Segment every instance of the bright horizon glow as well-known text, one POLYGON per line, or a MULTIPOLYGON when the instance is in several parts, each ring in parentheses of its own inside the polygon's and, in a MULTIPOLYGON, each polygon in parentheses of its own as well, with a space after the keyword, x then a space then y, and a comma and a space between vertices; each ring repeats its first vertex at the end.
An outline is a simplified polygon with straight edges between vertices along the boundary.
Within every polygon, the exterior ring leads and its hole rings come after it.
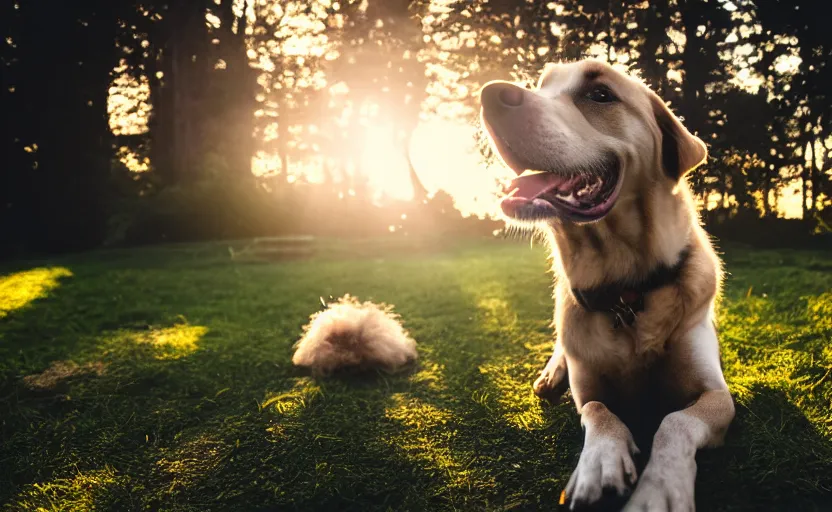
POLYGON ((360 162, 361 171, 367 178, 375 200, 379 200, 386 197, 396 200, 406 201, 414 198, 414 192, 410 178, 408 164, 404 155, 398 150, 392 126, 381 124, 367 126, 365 142, 361 155, 360 162))
POLYGON ((476 128, 462 121, 431 120, 421 122, 414 132, 410 150, 411 159, 415 169, 426 189, 430 192, 442 190, 452 196, 456 208, 466 215, 474 215, 483 217, 497 213, 497 195, 500 191, 496 181, 512 177, 514 173, 500 164, 486 166, 474 144, 476 128))

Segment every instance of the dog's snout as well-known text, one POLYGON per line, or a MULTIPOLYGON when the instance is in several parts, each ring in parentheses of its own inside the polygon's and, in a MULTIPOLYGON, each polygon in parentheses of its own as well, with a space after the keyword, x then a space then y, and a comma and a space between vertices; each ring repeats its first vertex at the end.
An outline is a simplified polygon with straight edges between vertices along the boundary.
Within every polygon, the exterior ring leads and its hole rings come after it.
POLYGON ((489 108, 506 108, 504 107, 515 108, 521 106, 524 101, 526 90, 518 86, 508 83, 503 83, 499 82, 490 84, 483 88, 481 95, 481 100, 484 107, 489 108))

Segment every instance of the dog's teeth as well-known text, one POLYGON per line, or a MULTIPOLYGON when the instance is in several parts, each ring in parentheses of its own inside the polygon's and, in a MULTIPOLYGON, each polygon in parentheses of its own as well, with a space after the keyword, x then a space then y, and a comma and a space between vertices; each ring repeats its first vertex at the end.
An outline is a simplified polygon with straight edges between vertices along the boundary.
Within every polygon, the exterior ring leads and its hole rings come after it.
POLYGON ((577 197, 584 197, 584 196, 593 194, 595 190, 595 184, 587 183, 581 188, 576 192, 577 197))
POLYGON ((578 205, 579 201, 576 199, 574 195, 570 193, 569 195, 561 195, 559 196, 563 201, 568 203, 572 205, 578 205))

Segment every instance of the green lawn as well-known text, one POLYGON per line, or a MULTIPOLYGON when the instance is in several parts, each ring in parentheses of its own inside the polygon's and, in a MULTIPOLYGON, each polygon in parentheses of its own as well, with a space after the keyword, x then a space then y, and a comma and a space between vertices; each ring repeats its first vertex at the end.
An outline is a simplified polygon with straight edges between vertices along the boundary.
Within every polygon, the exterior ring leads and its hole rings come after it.
MULTIPOLYGON (((551 288, 544 251, 525 242, 494 241, 462 244, 413 253, 390 246, 337 251, 333 245, 311 260, 260 264, 231 261, 228 251, 193 247, 112 252, 3 267, 0 279, 0 502, 9 510, 246 510, 551 510, 578 457, 583 437, 572 405, 545 406, 531 394, 530 384, 550 353, 551 288), (292 346, 322 296, 348 294, 393 304, 419 346, 420 366, 411 374, 313 379, 291 365, 292 346)), ((698 510, 832 510, 832 256, 819 253, 728 248, 725 257, 729 274, 721 321, 725 371, 740 408, 724 448, 699 455, 698 510)))

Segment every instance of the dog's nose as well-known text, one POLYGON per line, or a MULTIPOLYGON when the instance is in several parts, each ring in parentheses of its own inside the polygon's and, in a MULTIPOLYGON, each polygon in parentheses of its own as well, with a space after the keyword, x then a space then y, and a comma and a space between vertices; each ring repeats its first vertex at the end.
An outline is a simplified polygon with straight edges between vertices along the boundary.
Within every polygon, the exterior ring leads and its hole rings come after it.
POLYGON ((484 87, 481 92, 481 100, 484 107, 490 106, 511 107, 513 108, 521 106, 523 103, 526 90, 518 86, 509 83, 497 82, 484 87))
POLYGON ((509 86, 499 91, 499 98, 502 103, 508 106, 515 107, 520 106, 523 102, 524 90, 515 86, 509 86))

